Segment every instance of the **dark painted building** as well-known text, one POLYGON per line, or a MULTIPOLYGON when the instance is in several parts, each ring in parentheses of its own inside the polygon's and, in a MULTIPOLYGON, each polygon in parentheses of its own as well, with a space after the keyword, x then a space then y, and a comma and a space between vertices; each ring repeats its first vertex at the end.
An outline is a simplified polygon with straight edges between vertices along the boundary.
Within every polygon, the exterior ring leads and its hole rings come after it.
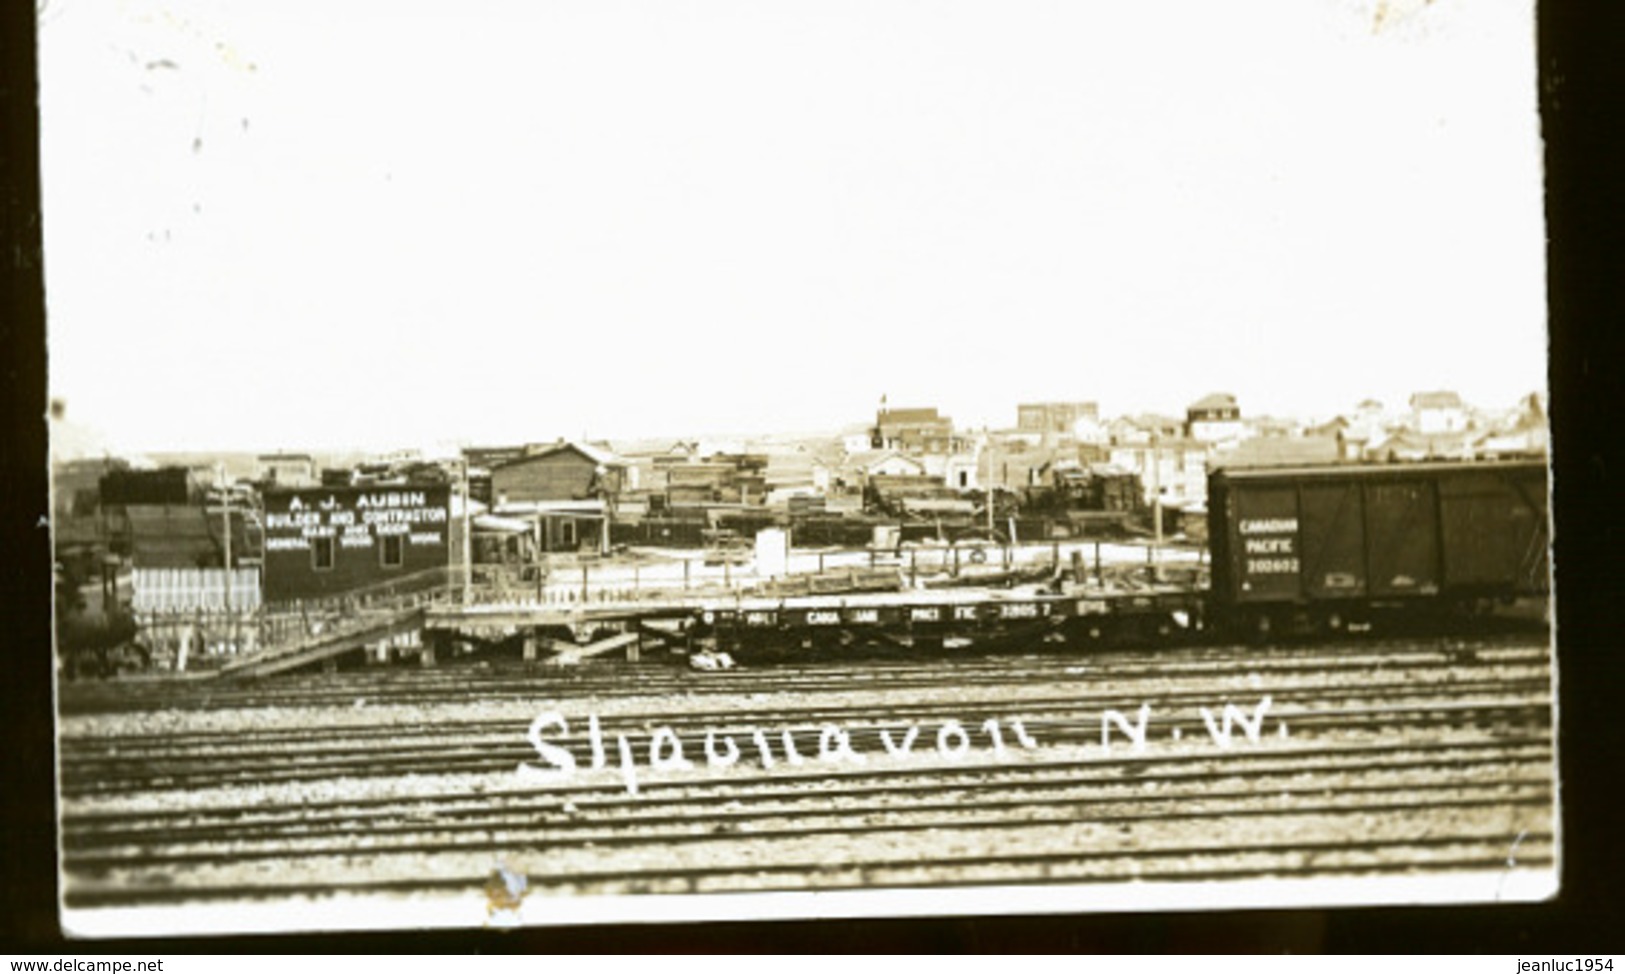
POLYGON ((267 490, 264 495, 264 600, 269 603, 334 595, 448 566, 451 549, 450 487, 446 485, 419 485, 403 487, 344 487, 267 490))
POLYGON ((626 462, 605 451, 589 445, 574 443, 560 443, 491 468, 491 500, 494 505, 577 500, 617 496, 624 487, 626 462))

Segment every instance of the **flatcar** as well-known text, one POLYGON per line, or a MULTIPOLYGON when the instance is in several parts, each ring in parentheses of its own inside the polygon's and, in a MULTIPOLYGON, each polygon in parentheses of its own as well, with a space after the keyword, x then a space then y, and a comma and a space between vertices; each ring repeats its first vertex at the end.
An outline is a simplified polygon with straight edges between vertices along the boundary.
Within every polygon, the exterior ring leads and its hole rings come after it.
POLYGON ((1547 471, 1542 461, 1508 460, 1214 470, 1210 475, 1208 497, 1211 576, 1209 625, 1258 633, 1359 628, 1386 614, 1458 616, 1549 593, 1547 471))

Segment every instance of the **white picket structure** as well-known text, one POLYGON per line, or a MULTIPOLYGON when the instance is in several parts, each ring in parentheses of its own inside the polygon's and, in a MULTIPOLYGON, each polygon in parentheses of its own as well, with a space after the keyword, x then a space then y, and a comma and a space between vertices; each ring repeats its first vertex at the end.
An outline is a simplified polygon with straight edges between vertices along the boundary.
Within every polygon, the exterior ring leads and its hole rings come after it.
POLYGON ((259 569, 250 567, 231 570, 229 583, 230 605, 227 604, 227 570, 210 568, 134 568, 133 573, 133 593, 132 607, 136 612, 161 614, 228 611, 246 613, 256 612, 262 603, 259 569))

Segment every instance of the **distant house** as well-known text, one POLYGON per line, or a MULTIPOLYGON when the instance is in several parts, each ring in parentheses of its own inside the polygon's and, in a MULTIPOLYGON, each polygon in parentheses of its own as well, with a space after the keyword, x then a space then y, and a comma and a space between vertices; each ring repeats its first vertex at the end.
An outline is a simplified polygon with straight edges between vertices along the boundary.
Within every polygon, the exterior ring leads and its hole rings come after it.
POLYGON ((1121 417, 1112 421, 1107 426, 1111 445, 1147 444, 1154 438, 1167 440, 1183 438, 1185 424, 1176 418, 1155 414, 1138 414, 1133 416, 1121 417))
POLYGON ((1475 452, 1472 435, 1465 431, 1431 434, 1400 430, 1368 446, 1365 452, 1365 459, 1377 462, 1394 462, 1445 459, 1471 459, 1475 452))
POLYGON ((1328 421, 1315 425, 1305 427, 1302 432, 1304 437, 1322 437, 1335 439, 1340 436, 1346 434, 1353 424, 1346 416, 1339 415, 1328 421))
POLYGON ((1525 398, 1507 421, 1479 437, 1474 443, 1475 454, 1485 457, 1544 455, 1549 451, 1549 424, 1538 396, 1532 395, 1525 398))
POLYGON ((1452 391, 1417 392, 1410 399, 1413 427, 1416 432, 1426 435, 1456 433, 1468 429, 1468 412, 1458 394, 1452 391))
POLYGON ((927 472, 923 463, 916 459, 893 452, 885 451, 862 460, 862 473, 867 478, 886 476, 925 476, 927 472))
POLYGON ((1097 416, 1080 416, 1073 425, 1071 432, 1073 439, 1080 444, 1095 446, 1106 446, 1110 441, 1110 430, 1097 416))
POLYGON ((944 466, 943 478, 948 486, 958 490, 981 490, 982 486, 979 475, 981 462, 979 454, 959 453, 948 457, 944 466))
POLYGON ((878 411, 871 441, 872 448, 898 451, 911 454, 943 454, 954 452, 958 446, 951 418, 939 415, 935 408, 884 409, 878 411))
POLYGON ((873 440, 876 432, 873 427, 852 427, 843 430, 839 436, 839 440, 842 453, 847 456, 869 452, 874 449, 873 440))
POLYGON ((1174 439, 1151 444, 1147 443, 1114 445, 1110 450, 1109 461, 1113 466, 1137 476, 1144 491, 1146 503, 1150 504, 1159 499, 1165 505, 1179 506, 1204 505, 1206 500, 1207 459, 1209 450, 1206 444, 1187 439, 1174 439))
POLYGON ((1189 438, 1205 443, 1212 443, 1236 440, 1242 436, 1244 431, 1239 404, 1235 396, 1228 393, 1212 393, 1189 405, 1186 411, 1186 432, 1189 438))
POLYGON ((1549 430, 1543 423, 1511 430, 1484 434, 1473 443, 1473 451, 1476 456, 1487 458, 1546 455, 1549 450, 1549 430))
POLYGON ((536 448, 529 454, 491 468, 491 488, 493 504, 498 507, 511 503, 582 500, 600 497, 615 497, 624 489, 627 463, 612 453, 589 444, 562 441, 553 445, 536 448))
POLYGON ((1071 434, 1080 420, 1099 421, 1099 403, 1089 401, 1018 404, 1017 409, 1017 427, 1018 431, 1057 434, 1071 434))
POLYGON ((256 456, 255 464, 255 480, 264 486, 287 487, 306 487, 317 486, 321 483, 318 465, 311 455, 296 453, 275 453, 256 456))

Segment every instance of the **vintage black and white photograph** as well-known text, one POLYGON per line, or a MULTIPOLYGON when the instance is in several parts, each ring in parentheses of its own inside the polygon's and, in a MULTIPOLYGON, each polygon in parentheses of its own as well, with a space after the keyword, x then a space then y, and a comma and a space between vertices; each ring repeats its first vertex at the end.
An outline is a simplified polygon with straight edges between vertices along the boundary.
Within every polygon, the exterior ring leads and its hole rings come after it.
POLYGON ((50 441, 61 926, 78 938, 805 918, 949 916, 1543 901, 1559 892, 1544 228, 1533 4, 1525 0, 1163 0, 1132 4, 895 0, 853 2, 44 0, 37 23, 50 441))

